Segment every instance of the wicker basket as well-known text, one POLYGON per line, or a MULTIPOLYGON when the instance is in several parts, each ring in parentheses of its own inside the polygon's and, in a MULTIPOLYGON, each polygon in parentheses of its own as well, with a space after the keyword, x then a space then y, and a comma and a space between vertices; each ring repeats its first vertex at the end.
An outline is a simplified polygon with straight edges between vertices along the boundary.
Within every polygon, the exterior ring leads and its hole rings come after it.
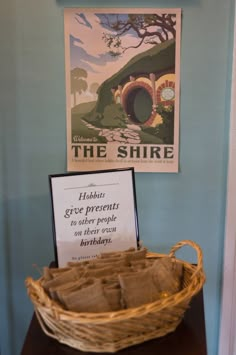
MULTIPOLYGON (((26 278, 26 285, 29 297, 34 305, 35 311, 39 322, 44 332, 49 336, 56 339, 60 342, 82 351, 101 352, 115 352, 121 349, 144 342, 151 339, 163 336, 168 333, 174 331, 182 319, 192 297, 200 291, 205 281, 205 275, 203 269, 202 251, 198 245, 191 241, 186 240, 178 243, 171 250, 169 256, 174 257, 177 250, 185 245, 189 245, 195 249, 197 253, 197 265, 192 264, 178 259, 175 261, 182 263, 184 271, 182 290, 178 293, 161 300, 134 308, 114 312, 94 313, 78 313, 65 310, 47 296, 41 284, 42 278, 36 281, 31 278, 26 278)), ((147 258, 159 258, 165 256, 160 254, 152 253, 148 253, 147 258)))

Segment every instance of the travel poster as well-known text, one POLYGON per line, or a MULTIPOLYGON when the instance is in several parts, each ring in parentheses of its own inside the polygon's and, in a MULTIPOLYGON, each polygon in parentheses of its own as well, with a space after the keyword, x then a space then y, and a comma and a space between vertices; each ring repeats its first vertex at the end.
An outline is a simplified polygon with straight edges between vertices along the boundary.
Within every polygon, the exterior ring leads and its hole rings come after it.
POLYGON ((65 44, 66 104, 67 128, 67 171, 86 171, 102 169, 134 167, 136 172, 178 172, 179 158, 179 119, 180 71, 181 9, 176 9, 124 8, 66 8, 64 12, 65 44))

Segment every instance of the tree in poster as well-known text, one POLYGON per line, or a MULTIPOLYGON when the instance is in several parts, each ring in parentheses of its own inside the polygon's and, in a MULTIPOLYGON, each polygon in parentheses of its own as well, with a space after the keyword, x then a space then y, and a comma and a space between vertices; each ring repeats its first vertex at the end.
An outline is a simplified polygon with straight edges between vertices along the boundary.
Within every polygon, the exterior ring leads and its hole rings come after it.
POLYGON ((175 27, 176 23, 176 19, 175 15, 171 14, 130 14, 125 18, 118 14, 113 16, 102 15, 102 20, 101 24, 110 31, 114 33, 103 33, 103 39, 107 45, 110 50, 110 54, 113 56, 118 56, 123 53, 127 50, 131 48, 137 48, 144 44, 150 44, 155 45, 176 37, 176 31, 175 27), (122 42, 122 36, 129 32, 133 33, 139 40, 137 44, 133 46, 123 47, 122 42))
POLYGON ((94 82, 90 85, 89 90, 90 92, 96 99, 97 95, 97 91, 99 87, 99 83, 95 82, 94 82))
POLYGON ((74 105, 75 107, 77 103, 76 100, 76 93, 82 94, 81 93, 87 90, 88 86, 87 82, 83 79, 86 78, 87 78, 87 71, 81 68, 75 68, 71 70, 71 94, 73 94, 74 101, 74 105))

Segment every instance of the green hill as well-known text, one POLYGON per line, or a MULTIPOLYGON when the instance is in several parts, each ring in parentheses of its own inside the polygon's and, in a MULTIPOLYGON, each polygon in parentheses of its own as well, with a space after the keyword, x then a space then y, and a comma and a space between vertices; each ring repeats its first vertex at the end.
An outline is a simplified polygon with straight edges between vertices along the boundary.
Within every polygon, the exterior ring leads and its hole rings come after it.
POLYGON ((134 57, 120 70, 111 77, 105 81, 103 83, 100 87, 98 93, 98 98, 96 106, 94 111, 99 114, 103 113, 106 106, 111 104, 113 100, 111 89, 116 87, 121 84, 129 80, 129 76, 135 76, 143 74, 161 72, 170 69, 174 68, 175 62, 175 40, 173 39, 157 45, 146 51, 139 54, 134 57))

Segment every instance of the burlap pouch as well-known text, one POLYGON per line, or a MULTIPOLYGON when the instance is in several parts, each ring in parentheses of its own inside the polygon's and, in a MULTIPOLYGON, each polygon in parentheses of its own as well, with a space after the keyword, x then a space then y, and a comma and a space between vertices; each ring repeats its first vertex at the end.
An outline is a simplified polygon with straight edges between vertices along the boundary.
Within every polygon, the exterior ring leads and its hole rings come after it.
POLYGON ((43 276, 45 281, 48 281, 58 276, 66 271, 69 271, 70 269, 69 267, 61 268, 55 268, 43 267, 43 276))
POLYGON ((183 267, 181 263, 178 263, 174 260, 169 257, 165 257, 163 258, 157 259, 154 263, 151 269, 152 269, 152 273, 153 281, 157 289, 161 292, 163 292, 170 295, 180 291, 182 283, 183 271, 183 267))
POLYGON ((141 248, 143 249, 132 251, 134 252, 126 252, 126 256, 128 261, 131 262, 135 260, 144 260, 146 258, 147 250, 146 248, 141 248))
POLYGON ((88 260, 79 262, 78 261, 72 262, 67 262, 67 267, 71 268, 76 267, 83 267, 89 264, 90 262, 90 260, 88 260))
POLYGON ((112 272, 114 275, 125 274, 132 273, 134 272, 132 268, 129 266, 119 267, 113 266, 112 268, 112 272))
POLYGON ((105 267, 123 267, 128 266, 130 265, 127 260, 126 258, 120 258, 114 259, 112 258, 108 260, 103 259, 105 260, 100 259, 98 263, 90 262, 92 263, 86 266, 86 270, 93 269, 97 269, 105 267))
POLYGON ((126 265, 127 265, 128 262, 127 257, 124 253, 123 255, 106 258, 98 258, 92 261, 91 260, 91 264, 97 265, 104 264, 104 265, 118 263, 122 263, 126 265))
POLYGON ((153 282, 152 276, 152 272, 150 268, 144 270, 130 274, 122 274, 118 276, 121 288, 122 297, 122 301, 126 308, 137 307, 141 305, 155 301, 159 298, 159 291, 156 286, 153 282))
POLYGON ((110 306, 112 312, 113 311, 117 311, 121 309, 122 308, 121 301, 121 291, 119 283, 117 278, 117 280, 115 283, 114 281, 112 282, 103 283, 104 294, 110 306))
POLYGON ((71 293, 62 295, 66 309, 77 312, 94 312, 94 313, 111 311, 111 308, 106 297, 105 296, 101 280, 97 280, 91 285, 85 286, 82 288, 71 293))
POLYGON ((100 258, 108 258, 121 257, 127 253, 133 252, 137 249, 133 248, 129 248, 129 249, 123 251, 111 252, 105 252, 100 254, 100 258))
POLYGON ((84 272, 83 277, 92 278, 90 277, 97 278, 101 278, 103 277, 111 274, 111 266, 107 265, 107 266, 99 268, 90 269, 86 269, 84 272))
POLYGON ((142 270, 148 267, 147 266, 146 260, 141 260, 137 259, 139 260, 131 260, 130 265, 130 269, 134 271, 137 271, 142 270))
POLYGON ((81 279, 63 284, 58 286, 53 287, 49 289, 49 293, 53 299, 60 303, 61 305, 65 307, 64 298, 63 300, 63 295, 69 294, 81 288, 84 284, 89 285, 89 284, 93 284, 94 280, 95 279, 87 279, 81 278, 81 279))
POLYGON ((145 259, 147 251, 147 250, 148 249, 144 248, 137 250, 133 248, 130 248, 130 249, 123 251, 107 253, 101 253, 100 258, 107 260, 110 260, 118 258, 124 258, 129 262, 133 261, 131 260, 136 260, 145 259))
POLYGON ((66 271, 59 273, 57 276, 50 280, 46 281, 46 280, 42 282, 42 286, 43 286, 45 290, 50 290, 48 289, 53 288, 64 284, 68 282, 75 281, 78 279, 78 273, 76 269, 73 268, 66 271))

